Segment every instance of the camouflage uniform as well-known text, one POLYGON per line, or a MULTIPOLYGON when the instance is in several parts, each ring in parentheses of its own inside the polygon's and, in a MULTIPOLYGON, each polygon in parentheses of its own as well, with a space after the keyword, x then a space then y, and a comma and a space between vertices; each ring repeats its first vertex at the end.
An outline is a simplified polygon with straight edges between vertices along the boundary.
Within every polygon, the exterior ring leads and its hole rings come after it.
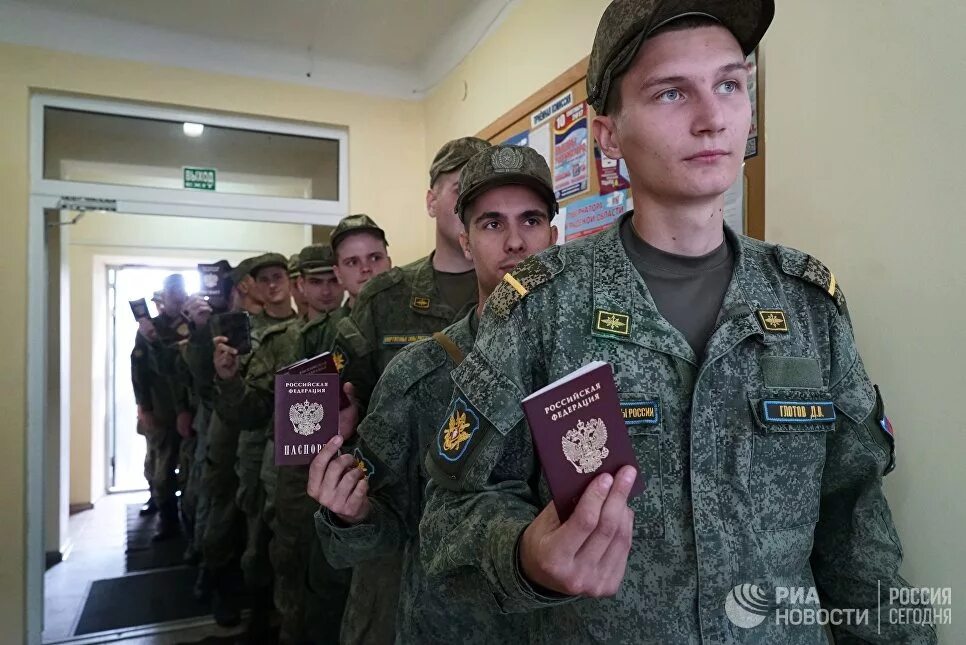
MULTIPOLYGON (((503 615, 490 595, 478 591, 486 586, 481 577, 474 583, 471 577, 427 580, 419 558, 418 525, 423 506, 423 491, 428 478, 422 466, 422 456, 435 438, 439 419, 446 416, 452 392, 451 374, 459 357, 452 356, 438 341, 430 339, 405 347, 390 363, 374 391, 368 414, 358 429, 360 438, 358 454, 368 469, 371 506, 370 516, 360 524, 347 526, 322 508, 316 515, 316 525, 327 559, 337 567, 351 567, 403 551, 402 585, 396 617, 397 643, 505 643, 526 642, 526 617, 503 615)), ((475 304, 469 314, 443 331, 463 355, 471 351, 476 331, 475 304)))
MULTIPOLYGON (((897 572, 902 558, 899 542, 882 489, 882 477, 892 466, 891 437, 883 431, 884 409, 859 357, 842 293, 826 268, 805 253, 725 232, 735 254, 735 271, 702 364, 681 334, 663 319, 621 244, 617 227, 546 252, 521 264, 513 274, 528 296, 502 283, 488 300, 474 351, 453 374, 457 388, 450 413, 472 409, 469 441, 448 453, 441 442, 432 445, 425 460, 432 477, 420 530, 424 563, 431 574, 483 575, 497 603, 508 613, 546 609, 532 616, 530 634, 533 643, 825 643, 822 627, 776 625, 774 618, 752 629, 740 629, 725 616, 725 599, 737 584, 752 583, 773 599, 775 586, 817 587, 829 607, 876 608, 876 586, 905 586, 897 572), (648 423, 627 423, 645 485, 644 493, 629 502, 635 514, 633 542, 623 585, 615 598, 596 600, 547 595, 529 584, 520 572, 516 549, 521 533, 550 499, 519 403, 526 395, 596 359, 612 363, 622 405, 652 405, 658 412, 648 423), (817 414, 800 423, 769 416, 768 400, 800 403, 817 414)), ((873 626, 834 629, 841 642, 936 642, 931 628, 890 625, 878 636, 873 626)))
MULTIPOLYGON (((131 354, 131 371, 132 383, 136 404, 144 413, 153 413, 153 397, 151 389, 150 350, 150 343, 139 333, 135 339, 135 346, 131 354)), ((145 437, 146 443, 146 450, 143 473, 153 498, 154 469, 157 458, 155 442, 148 438, 148 432, 139 418, 137 422, 137 433, 145 437)))

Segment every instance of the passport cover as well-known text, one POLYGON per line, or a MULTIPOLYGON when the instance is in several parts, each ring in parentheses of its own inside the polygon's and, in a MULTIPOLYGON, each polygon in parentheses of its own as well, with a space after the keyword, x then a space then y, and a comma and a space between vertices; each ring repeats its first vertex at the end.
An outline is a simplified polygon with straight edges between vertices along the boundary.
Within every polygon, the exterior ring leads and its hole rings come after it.
POLYGON ((625 425, 611 366, 597 360, 530 395, 522 403, 530 428, 535 448, 541 463, 559 517, 562 522, 569 518, 586 487, 595 478, 605 472, 615 475, 622 466, 629 465, 638 469, 638 477, 628 498, 635 497, 643 491, 644 481, 625 425))
POLYGON ((207 298, 217 297, 220 298, 222 294, 221 277, 222 270, 220 265, 214 264, 198 264, 198 269, 200 276, 200 282, 201 286, 200 293, 207 298))
POLYGON ((249 313, 242 311, 219 314, 213 316, 210 323, 213 337, 224 336, 228 339, 228 345, 237 350, 240 356, 252 352, 251 335, 251 321, 249 313))
POLYGON ((150 319, 151 317, 145 299, 141 297, 141 299, 129 301, 132 312, 136 321, 142 319, 150 319))
MULTIPOLYGON (((323 374, 338 375, 339 373, 332 352, 325 352, 312 357, 301 360, 280 369, 275 373, 279 374, 323 374)), ((340 383, 338 387, 339 393, 339 408, 342 409, 348 406, 351 402, 343 391, 340 383)))
POLYGON ((339 379, 337 374, 299 374, 284 373, 275 375, 275 405, 274 414, 275 466, 295 466, 308 465, 325 444, 338 433, 339 414, 338 399, 339 379))

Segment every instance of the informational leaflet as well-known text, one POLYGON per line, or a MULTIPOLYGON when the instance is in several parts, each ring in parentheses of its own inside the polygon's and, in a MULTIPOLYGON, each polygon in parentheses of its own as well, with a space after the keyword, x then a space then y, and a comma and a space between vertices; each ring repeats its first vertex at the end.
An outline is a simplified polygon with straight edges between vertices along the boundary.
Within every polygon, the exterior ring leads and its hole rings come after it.
POLYGON ((564 199, 586 192, 589 188, 587 103, 581 103, 561 114, 554 120, 554 148, 553 169, 555 193, 558 199, 564 199))

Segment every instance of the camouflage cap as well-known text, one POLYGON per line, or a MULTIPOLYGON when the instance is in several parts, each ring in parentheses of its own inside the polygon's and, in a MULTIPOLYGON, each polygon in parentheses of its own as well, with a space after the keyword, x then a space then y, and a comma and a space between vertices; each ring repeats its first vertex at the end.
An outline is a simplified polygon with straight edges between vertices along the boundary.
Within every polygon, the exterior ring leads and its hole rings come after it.
POLYGON ((229 276, 233 284, 236 285, 240 283, 246 276, 250 274, 250 269, 252 264, 256 259, 254 256, 243 260, 230 272, 229 276))
POLYGON ((269 267, 278 266, 288 270, 288 261, 285 256, 279 253, 266 253, 252 259, 251 265, 249 269, 249 274, 255 277, 259 270, 269 267))
POLYGON ((299 267, 302 274, 310 275, 328 272, 332 272, 335 262, 334 253, 330 245, 315 244, 303 248, 298 256, 299 260, 299 267))
POLYGON ((294 278, 298 276, 300 272, 300 255, 301 254, 297 253, 290 256, 288 261, 287 268, 290 277, 294 278))
POLYGON ((644 40, 655 31, 678 19, 691 16, 712 18, 734 33, 746 56, 754 51, 774 17, 775 8, 773 0, 613 0, 605 10, 599 24, 588 65, 587 82, 588 101, 599 114, 603 115, 612 83, 631 63, 644 40))
POLYGON ((476 154, 491 147, 490 142, 474 137, 466 137, 450 141, 443 145, 436 154, 430 168, 430 187, 434 184, 440 175, 460 169, 476 154))
POLYGON ((378 226, 372 218, 365 214, 354 214, 346 217, 341 220, 332 232, 330 236, 330 242, 331 248, 335 251, 343 238, 347 235, 358 232, 370 232, 375 234, 382 239, 385 244, 386 240, 385 232, 378 226))
POLYGON ((527 186, 533 189, 545 199, 551 212, 551 216, 558 211, 559 206, 554 193, 551 173, 545 158, 534 149, 526 146, 500 145, 483 151, 474 156, 463 168, 460 178, 460 192, 455 208, 462 221, 466 209, 471 202, 485 191, 498 186, 514 184, 527 186))

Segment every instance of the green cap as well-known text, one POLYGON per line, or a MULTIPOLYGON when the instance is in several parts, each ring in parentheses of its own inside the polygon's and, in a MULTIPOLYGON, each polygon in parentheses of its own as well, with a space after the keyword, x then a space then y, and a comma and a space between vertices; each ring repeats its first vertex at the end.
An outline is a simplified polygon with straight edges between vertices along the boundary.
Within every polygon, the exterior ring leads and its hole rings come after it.
POLYGON ((290 277, 294 278, 298 276, 300 272, 300 255, 301 254, 297 253, 290 256, 288 262, 287 267, 290 277))
POLYGON ((498 186, 515 184, 527 186, 533 189, 545 199, 552 215, 557 213, 559 206, 554 192, 551 172, 544 157, 534 149, 526 146, 498 145, 477 154, 464 166, 460 178, 460 192, 455 208, 456 212, 465 223, 464 216, 465 210, 472 201, 484 192, 498 186))
POLYGON ((430 168, 430 187, 434 184, 440 175, 460 169, 476 154, 491 147, 490 142, 474 137, 466 137, 450 141, 441 147, 434 158, 430 168))
POLYGON ((240 283, 245 277, 250 274, 250 269, 252 264, 256 259, 254 256, 243 260, 230 272, 229 276, 233 284, 236 285, 240 283))
POLYGON ((335 262, 334 253, 330 245, 315 244, 303 248, 298 256, 300 270, 302 274, 310 275, 328 272, 332 272, 335 262))
POLYGON ((631 63, 644 40, 657 30, 676 20, 687 17, 705 17, 717 21, 733 33, 747 56, 756 48, 774 17, 774 0, 613 0, 605 10, 599 24, 588 65, 587 82, 588 101, 599 114, 603 115, 612 83, 631 63))
POLYGON ((287 270, 288 268, 288 261, 285 256, 279 253, 267 253, 253 258, 252 263, 249 269, 249 274, 254 277, 261 269, 274 266, 279 266, 287 270))
POLYGON ((341 220, 332 232, 330 236, 330 244, 333 251, 337 250, 339 244, 347 235, 359 232, 370 232, 376 235, 386 242, 385 232, 378 226, 372 218, 365 214, 354 214, 346 217, 341 220))

